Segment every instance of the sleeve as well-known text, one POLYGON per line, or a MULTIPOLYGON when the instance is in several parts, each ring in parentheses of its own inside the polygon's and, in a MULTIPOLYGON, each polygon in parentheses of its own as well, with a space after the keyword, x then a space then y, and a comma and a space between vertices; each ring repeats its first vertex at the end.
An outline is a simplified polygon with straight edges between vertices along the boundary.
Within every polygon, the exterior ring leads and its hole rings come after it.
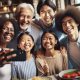
POLYGON ((44 70, 44 66, 46 66, 45 69, 47 70, 47 67, 45 63, 44 65, 44 60, 39 58, 36 58, 36 63, 38 71, 38 75, 41 76, 47 76, 49 71, 46 71, 44 70))
POLYGON ((37 58, 36 59, 36 63, 38 71, 38 75, 41 76, 45 75, 44 74, 44 72, 39 60, 41 59, 37 58))
POLYGON ((62 62, 63 66, 63 70, 68 69, 68 59, 67 54, 63 54, 65 55, 62 55, 63 63, 62 62))

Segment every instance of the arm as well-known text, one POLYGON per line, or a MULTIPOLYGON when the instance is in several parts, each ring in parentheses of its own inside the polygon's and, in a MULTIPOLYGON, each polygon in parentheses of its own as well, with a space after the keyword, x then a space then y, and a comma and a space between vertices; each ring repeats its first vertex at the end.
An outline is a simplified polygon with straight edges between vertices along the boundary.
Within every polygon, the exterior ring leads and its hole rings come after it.
POLYGON ((49 71, 49 68, 46 62, 45 61, 45 60, 38 58, 36 58, 36 63, 38 70, 38 75, 43 76, 44 76, 48 75, 49 71))
POLYGON ((68 69, 68 59, 67 52, 66 48, 62 46, 60 49, 62 55, 63 61, 63 69, 68 69))

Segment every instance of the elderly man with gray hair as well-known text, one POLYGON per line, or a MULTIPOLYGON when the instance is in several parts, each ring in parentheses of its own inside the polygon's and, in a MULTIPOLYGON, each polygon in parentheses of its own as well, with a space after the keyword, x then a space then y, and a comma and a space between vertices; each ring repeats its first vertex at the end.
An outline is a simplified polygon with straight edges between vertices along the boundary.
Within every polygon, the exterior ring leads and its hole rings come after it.
POLYGON ((39 36, 40 32, 41 32, 39 27, 35 24, 32 22, 32 20, 34 16, 34 9, 32 5, 27 3, 22 3, 18 5, 17 8, 15 15, 17 22, 18 20, 19 32, 21 32, 28 31, 33 37, 35 42, 36 42, 39 36))

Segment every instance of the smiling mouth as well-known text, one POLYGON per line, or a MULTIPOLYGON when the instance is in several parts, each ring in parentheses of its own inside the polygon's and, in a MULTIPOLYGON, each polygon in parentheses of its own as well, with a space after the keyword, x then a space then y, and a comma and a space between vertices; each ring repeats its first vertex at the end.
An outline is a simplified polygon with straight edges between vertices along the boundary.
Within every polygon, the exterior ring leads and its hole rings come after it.
POLYGON ((68 34, 72 32, 72 29, 67 29, 67 32, 68 34))
POLYGON ((7 35, 3 38, 10 40, 8 39, 11 39, 11 36, 7 35))

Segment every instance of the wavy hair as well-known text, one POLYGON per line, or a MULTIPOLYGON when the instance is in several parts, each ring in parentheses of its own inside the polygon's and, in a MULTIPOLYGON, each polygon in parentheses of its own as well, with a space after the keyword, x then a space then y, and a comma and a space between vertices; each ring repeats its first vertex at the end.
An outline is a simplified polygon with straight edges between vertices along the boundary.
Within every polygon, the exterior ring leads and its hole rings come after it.
POLYGON ((80 10, 74 6, 69 6, 65 9, 67 10, 61 10, 58 12, 57 13, 55 17, 55 25, 59 31, 64 32, 62 33, 66 33, 63 31, 62 24, 62 20, 67 16, 68 16, 74 19, 77 24, 79 24, 78 29, 80 29, 79 27, 80 25, 80 10))

